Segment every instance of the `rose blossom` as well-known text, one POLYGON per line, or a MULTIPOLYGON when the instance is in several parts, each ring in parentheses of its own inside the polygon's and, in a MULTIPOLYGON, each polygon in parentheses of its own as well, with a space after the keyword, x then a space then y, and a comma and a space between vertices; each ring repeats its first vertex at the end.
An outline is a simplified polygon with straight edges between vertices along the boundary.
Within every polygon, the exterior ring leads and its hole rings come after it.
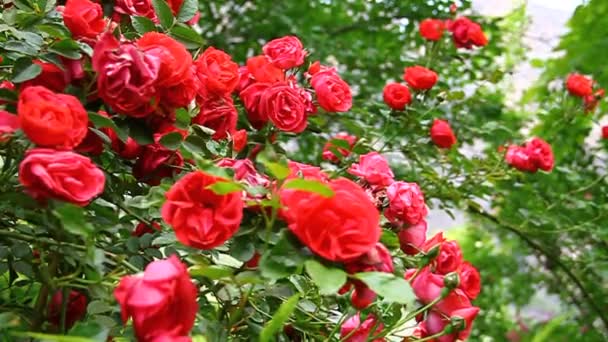
POLYGON ((344 178, 329 181, 326 185, 335 193, 330 197, 324 197, 314 193, 303 191, 281 191, 280 195, 285 218, 289 228, 300 240, 304 244, 319 256, 332 261, 347 261, 355 258, 365 253, 374 247, 380 236, 379 219, 379 213, 366 193, 356 183, 344 178))
POLYGON ((258 82, 250 85, 240 92, 239 96, 245 108, 248 120, 255 129, 260 129, 267 123, 268 119, 267 113, 261 110, 260 101, 264 92, 272 85, 268 83, 260 83, 258 82))
POLYGON ((154 9, 152 5, 151 0, 116 0, 115 3, 114 9, 117 13, 124 14, 130 16, 141 16, 146 17, 153 20, 153 21, 158 22, 154 9))
POLYGON ((451 148, 457 141, 456 137, 450 126, 448 122, 440 119, 435 119, 430 130, 431 141, 432 140, 434 144, 441 148, 451 148))
POLYGON ((103 191, 105 182, 105 174, 86 157, 72 152, 40 148, 35 148, 27 151, 24 158, 19 167, 19 179, 21 183, 34 198, 44 200, 52 198, 69 202, 83 207, 103 191))
POLYGON ((198 115, 192 119, 192 122, 201 125, 208 127, 214 130, 215 132, 212 137, 215 140, 225 139, 228 135, 236 131, 236 127, 238 116, 238 114, 230 95, 213 95, 206 98, 201 102, 199 104, 201 109, 198 115))
POLYGON ((142 37, 137 40, 136 44, 145 54, 159 56, 160 58, 160 64, 157 77, 155 83, 155 87, 168 87, 178 85, 191 74, 192 58, 190 54, 182 44, 165 34, 156 32, 147 32, 142 37))
POLYGON ((63 13, 63 18, 65 26, 69 29, 73 37, 78 38, 88 38, 93 39, 104 30, 106 23, 103 14, 103 10, 99 4, 88 0, 67 0, 63 13))
MULTIPOLYGON (((87 311, 87 297, 83 294, 77 291, 71 290, 68 295, 68 299, 66 300, 65 315, 65 328, 67 329, 71 328, 74 324, 85 316, 87 311)), ((58 289, 51 298, 48 306, 47 313, 48 319, 50 323, 57 327, 61 327, 61 323, 63 304, 63 289, 58 289)))
POLYGON ((527 152, 525 148, 520 146, 514 145, 510 145, 507 150, 505 157, 506 162, 510 165, 521 171, 536 172, 538 168, 531 157, 527 152))
POLYGON ((180 171, 178 167, 182 166, 184 162, 180 152, 167 149, 159 143, 155 143, 153 144, 145 145, 142 149, 137 160, 133 168, 133 176, 140 181, 152 185, 159 185, 162 179, 167 177, 171 177, 180 171))
POLYGON ((262 93, 259 104, 259 110, 267 115, 270 121, 279 129, 283 131, 297 133, 301 132, 306 128, 307 124, 306 108, 303 99, 298 90, 293 86, 286 83, 275 83, 262 93))
POLYGON ((574 96, 583 97, 588 96, 593 94, 593 80, 583 75, 577 73, 573 73, 568 76, 566 83, 566 87, 569 92, 574 96))
POLYGON ((237 86, 239 82, 239 66, 232 60, 231 56, 221 50, 209 46, 197 59, 195 63, 198 77, 203 87, 207 92, 219 95, 223 95, 231 93, 237 86))
MULTIPOLYGON (((344 322, 340 328, 340 337, 343 338, 349 336, 344 342, 358 342, 367 341, 370 335, 380 334, 385 326, 381 323, 378 324, 378 320, 374 315, 370 315, 361 323, 360 313, 358 313, 351 317, 344 322), (371 330, 375 327, 375 331, 371 330)), ((370 341, 373 342, 381 342, 385 340, 381 338, 370 341)))
POLYGON ((412 255, 418 254, 426 240, 427 224, 425 220, 421 220, 418 224, 402 229, 398 234, 400 248, 405 254, 412 255))
MULTIPOLYGON (((114 296, 120 305, 122 319, 125 324, 131 317, 138 341, 159 341, 158 337, 167 336, 176 337, 188 335, 194 324, 198 306, 196 300, 198 290, 191 280, 185 265, 174 255, 166 259, 154 261, 147 265, 143 275, 131 275, 123 277, 114 292, 114 296)), ((176 339, 170 338, 163 341, 175 341, 176 339)))
POLYGON ((433 262, 434 267, 437 274, 445 274, 456 271, 462 265, 463 261, 462 251, 461 251, 460 247, 456 241, 445 241, 440 244, 439 254, 433 262))
POLYGON ((371 152, 364 155, 361 155, 359 159, 359 163, 355 163, 348 169, 348 173, 361 178, 371 185, 376 188, 383 188, 391 184, 394 180, 394 175, 387 161, 383 156, 376 152, 371 152))
POLYGON ((386 104, 391 108, 395 110, 404 110, 407 105, 411 103, 412 98, 409 89, 405 85, 397 83, 390 83, 385 86, 383 93, 383 99, 386 104))
POLYGON ((469 297, 469 299, 473 300, 477 297, 481 290, 481 277, 478 270, 469 262, 463 262, 460 267, 458 271, 459 276, 460 280, 459 288, 463 290, 465 294, 469 297))
POLYGON ((151 222, 151 225, 149 225, 141 221, 131 233, 131 236, 140 237, 144 235, 145 234, 152 234, 156 232, 161 231, 161 227, 158 223, 154 222, 151 222))
POLYGON ((551 146, 547 142, 540 138, 534 137, 524 146, 528 154, 534 161, 538 168, 545 171, 551 171, 554 165, 554 158, 551 146))
POLYGON ((275 66, 269 61, 267 57, 263 55, 248 58, 246 64, 247 69, 253 79, 258 82, 267 83, 272 83, 285 81, 285 75, 283 70, 275 66))
POLYGON ((437 74, 433 71, 427 68, 420 66, 414 66, 412 67, 408 67, 404 69, 404 75, 403 77, 409 86, 415 90, 427 90, 432 88, 436 83, 438 79, 437 74))
POLYGON ((389 207, 385 209, 384 214, 390 222, 400 224, 415 225, 421 222, 426 216, 428 212, 425 202, 423 193, 417 183, 411 183, 400 181, 395 181, 387 189, 387 196, 389 204, 389 207))
POLYGON ((174 230, 179 241, 188 246, 201 249, 211 249, 222 244, 235 234, 240 225, 243 214, 243 203, 240 193, 236 192, 223 195, 217 195, 207 187, 226 180, 222 178, 208 174, 202 171, 195 171, 185 175, 173 185, 166 194, 166 201, 161 210, 162 217, 174 230))
POLYGON ((17 109, 20 127, 31 141, 40 146, 62 149, 71 149, 78 145, 87 135, 88 115, 81 103, 76 97, 64 94, 57 94, 44 87, 38 86, 31 86, 21 91, 17 109))
POLYGON ((35 86, 43 86, 56 93, 62 93, 70 81, 66 72, 53 63, 44 62, 40 60, 34 60, 33 63, 41 67, 41 73, 34 78, 21 84, 20 89, 23 90, 28 87, 35 86))
POLYGON ((352 94, 349 85, 344 81, 332 70, 319 72, 313 75, 310 82, 315 91, 318 103, 326 112, 347 112, 352 106, 352 94))
POLYGON ((445 24, 442 20, 438 19, 425 19, 420 22, 419 27, 419 31, 421 36, 427 40, 436 41, 440 40, 442 36, 445 29, 445 24))
POLYGON ((446 326, 450 324, 450 317, 459 317, 463 318, 465 322, 465 326, 464 330, 450 334, 442 336, 436 339, 437 342, 451 342, 464 341, 469 337, 473 322, 479 311, 478 307, 471 306, 471 307, 464 308, 453 311, 449 316, 445 316, 440 313, 433 311, 430 312, 423 323, 425 333, 422 337, 430 336, 442 332, 446 326))
POLYGON ((471 49, 474 45, 479 47, 487 45, 488 41, 480 25, 465 17, 460 17, 453 21, 447 21, 447 28, 452 34, 453 41, 457 48, 462 48, 471 49))
POLYGON ((240 152, 246 147, 247 143, 247 131, 243 129, 239 130, 238 130, 232 134, 232 136, 233 150, 238 153, 240 152))
POLYGON ((298 38, 294 36, 286 36, 269 41, 263 47, 263 52, 272 64, 281 69, 288 69, 300 66, 304 63, 305 52, 302 44, 298 38))

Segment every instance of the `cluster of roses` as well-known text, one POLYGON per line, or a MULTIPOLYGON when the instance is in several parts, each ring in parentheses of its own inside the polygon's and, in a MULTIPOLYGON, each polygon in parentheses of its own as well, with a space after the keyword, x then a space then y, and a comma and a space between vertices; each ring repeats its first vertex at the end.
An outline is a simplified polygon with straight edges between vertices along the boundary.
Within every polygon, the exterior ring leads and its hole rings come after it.
POLYGON ((466 17, 459 17, 454 20, 448 19, 449 20, 433 19, 431 18, 421 21, 419 27, 419 32, 422 37, 430 41, 439 41, 442 37, 446 29, 452 34, 452 40, 457 48, 462 48, 471 49, 475 46, 480 47, 487 45, 488 40, 480 25, 466 17))
POLYGON ((554 166, 554 158, 551 146, 541 138, 535 137, 522 146, 516 145, 510 145, 507 149, 505 156, 506 162, 517 169, 523 171, 534 173, 540 169, 548 172, 552 170, 554 166))
POLYGON ((574 73, 569 75, 566 81, 566 88, 571 95, 582 98, 584 108, 586 112, 590 112, 594 111, 598 104, 605 94, 605 90, 601 88, 594 89, 597 84, 592 79, 578 73, 574 73))

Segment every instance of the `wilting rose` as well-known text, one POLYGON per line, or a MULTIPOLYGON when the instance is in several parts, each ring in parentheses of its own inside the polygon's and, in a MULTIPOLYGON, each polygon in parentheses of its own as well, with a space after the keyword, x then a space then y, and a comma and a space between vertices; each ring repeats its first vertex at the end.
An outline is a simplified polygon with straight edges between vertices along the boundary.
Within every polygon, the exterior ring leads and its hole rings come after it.
POLYGON ((415 225, 421 222, 426 216, 428 212, 424 199, 424 195, 417 183, 411 183, 400 181, 395 181, 387 189, 387 196, 389 204, 389 207, 385 209, 384 214, 388 220, 394 223, 399 224, 415 225))
MULTIPOLYGON (((72 327, 75 323, 83 318, 87 311, 87 297, 78 291, 70 290, 66 301, 65 312, 65 328, 68 329, 72 327)), ((61 323, 63 304, 63 290, 59 289, 54 294, 49 302, 47 314, 49 322, 57 327, 61 327, 61 323)))
POLYGON ((314 193, 303 191, 281 191, 281 202, 285 209, 283 214, 291 231, 309 248, 319 256, 332 261, 347 261, 355 258, 367 252, 374 247, 380 236, 379 219, 379 213, 366 193, 356 183, 344 178, 329 181, 326 185, 333 190, 334 195, 330 197, 324 197, 314 193))
POLYGON ((87 38, 94 39, 103 31, 106 25, 103 14, 103 9, 99 4, 89 0, 67 0, 63 13, 63 18, 65 26, 69 29, 73 37, 78 38, 87 38))
POLYGON ((453 41, 457 48, 462 48, 471 49, 474 45, 479 47, 487 45, 488 40, 480 25, 465 17, 460 17, 453 21, 447 21, 447 28, 452 34, 453 41))
POLYGON ((19 123, 18 116, 12 114, 4 110, 0 110, 0 142, 5 142, 11 134, 12 135, 19 127, 19 123))
POLYGON ((438 79, 437 74, 433 71, 427 68, 420 66, 415 66, 411 67, 404 68, 404 79, 410 87, 416 90, 427 90, 432 88, 436 83, 438 79))
POLYGON ((198 77, 206 91, 218 95, 225 95, 233 92, 239 83, 239 66, 232 60, 231 56, 223 51, 210 46, 199 56, 195 62, 198 77))
POLYGON ((588 96, 593 94, 593 80, 583 75, 577 73, 573 73, 568 76, 566 83, 566 87, 569 92, 574 96, 583 97, 588 96))
POLYGON ((66 72, 53 63, 44 62, 40 60, 36 60, 32 63, 39 65, 42 69, 41 73, 34 78, 25 82, 20 85, 22 90, 28 87, 37 86, 41 86, 45 87, 54 92, 62 93, 68 84, 69 80, 66 72))
POLYGON ((304 50, 301 42, 296 36, 286 36, 269 41, 263 47, 263 52, 270 62, 275 66, 282 69, 288 69, 300 66, 304 63, 304 58, 306 54, 304 50))
POLYGON ((268 83, 259 83, 259 82, 250 85, 243 90, 239 94, 245 108, 248 120, 255 129, 260 129, 267 123, 268 119, 267 113, 261 110, 260 103, 263 93, 272 85, 268 83))
POLYGON ((263 92, 259 104, 259 110, 267 115, 270 121, 279 129, 283 131, 298 133, 303 131, 307 125, 307 121, 306 108, 301 95, 295 87, 286 83, 275 83, 263 92))
POLYGON ((87 135, 88 115, 81 103, 76 97, 64 94, 57 94, 46 88, 39 86, 31 86, 21 91, 17 108, 20 127, 31 141, 40 146, 62 149, 71 149, 78 145, 87 135))
POLYGON ((182 166, 184 161, 180 152, 167 149, 158 143, 155 143, 144 146, 133 168, 133 176, 138 180, 146 183, 150 185, 158 185, 163 178, 170 177, 180 172, 178 167, 182 166))
POLYGON ((400 248, 405 254, 412 255, 418 254, 426 240, 427 225, 426 221, 422 220, 418 224, 405 228, 400 231, 398 235, 400 246, 400 248))
POLYGON ((342 132, 337 134, 329 141, 324 145, 322 155, 322 159, 336 163, 340 161, 338 157, 335 152, 340 155, 344 157, 349 155, 357 140, 357 137, 342 132), (344 141, 349 145, 349 149, 342 147, 335 146, 331 141, 340 140, 344 141))
POLYGON ((481 277, 478 270, 474 266, 468 262, 463 262, 460 267, 458 271, 459 276, 460 280, 459 288, 463 290, 465 294, 469 297, 469 299, 473 300, 477 297, 481 290, 481 277))
POLYGON ((375 188, 384 188, 394 182, 394 175, 387 161, 383 156, 376 152, 371 152, 364 155, 361 155, 359 159, 359 163, 355 163, 348 169, 348 173, 354 175, 363 179, 375 188))
POLYGON ((147 32, 142 37, 137 40, 136 45, 147 55, 152 55, 160 57, 160 65, 155 83, 156 87, 169 87, 177 85, 181 83, 191 74, 192 58, 190 54, 182 44, 165 34, 156 32, 147 32))
POLYGON ((430 19, 425 19, 420 22, 419 27, 419 31, 421 36, 427 40, 436 41, 440 40, 442 36, 445 29, 445 24, 443 20, 437 19, 432 19, 428 18, 430 19))
MULTIPOLYGON (((360 313, 358 313, 351 317, 344 322, 340 328, 340 337, 343 338, 350 336, 343 342, 358 342, 367 341, 369 337, 381 333, 384 327, 383 323, 378 323, 377 319, 374 315, 370 315, 361 323, 360 313)), ((382 342, 385 340, 381 338, 370 341, 373 342, 382 342)))
POLYGON ((214 130, 213 139, 218 140, 226 138, 230 134, 236 131, 236 127, 238 115, 231 96, 229 95, 218 96, 214 95, 206 98, 200 104, 200 111, 198 115, 192 119, 192 122, 201 125, 208 127, 214 130))
POLYGON ((201 249, 211 249, 224 243, 235 234, 240 225, 243 214, 243 203, 240 192, 235 192, 223 195, 218 195, 208 188, 216 183, 226 181, 225 179, 211 175, 201 171, 196 171, 187 174, 175 183, 166 194, 166 201, 163 206, 161 212, 163 218, 174 230, 179 241, 188 246, 201 249))
POLYGON ((440 119, 435 119, 430 130, 431 141, 432 140, 434 144, 441 148, 451 148, 458 141, 448 122, 440 119))
POLYGON ((92 62, 93 69, 97 72, 98 76, 97 80, 98 94, 105 102, 117 112, 134 117, 145 117, 153 111, 157 103, 156 94, 156 81, 160 74, 163 57, 158 49, 145 52, 132 43, 120 44, 112 34, 108 32, 102 35, 100 40, 95 46, 92 62))
POLYGON ((105 181, 105 174, 93 164, 89 158, 72 152, 38 148, 27 150, 24 159, 19 166, 19 181, 34 198, 42 200, 51 199, 61 200, 81 206, 87 205, 93 198, 103 192, 105 181))
POLYGON ((174 255, 166 259, 154 261, 147 265, 143 275, 127 276, 123 277, 114 292, 114 296, 120 305, 122 319, 125 324, 132 317, 136 338, 140 341, 173 341, 180 340, 180 336, 188 335, 194 324, 198 306, 196 300, 198 292, 189 275, 185 265, 174 255), (169 335, 172 338, 161 338, 169 335))
POLYGON ((344 81, 333 71, 322 71, 313 75, 310 82, 315 91, 318 103, 326 112, 347 112, 352 106, 352 94, 349 85, 344 81))
POLYGON ((409 89, 405 85, 397 83, 391 83, 386 85, 383 91, 383 99, 386 104, 391 108, 395 110, 404 110, 407 105, 411 103, 412 98, 409 89))
POLYGON ((258 55, 247 59, 246 65, 251 77, 258 82, 266 83, 270 83, 281 82, 285 80, 285 75, 283 70, 275 66, 270 62, 266 56, 258 55))

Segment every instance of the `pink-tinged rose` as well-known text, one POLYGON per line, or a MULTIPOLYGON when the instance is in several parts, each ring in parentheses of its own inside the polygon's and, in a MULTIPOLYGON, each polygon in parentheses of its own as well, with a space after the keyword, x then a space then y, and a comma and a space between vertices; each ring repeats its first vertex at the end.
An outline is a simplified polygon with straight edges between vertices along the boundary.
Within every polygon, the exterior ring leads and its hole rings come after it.
POLYGON ((239 83, 239 65, 233 61, 230 55, 221 50, 217 49, 213 47, 209 47, 199 56, 195 62, 198 77, 202 85, 206 92, 221 96, 233 92, 239 83))
POLYGON ((285 81, 285 75, 283 70, 275 66, 269 61, 267 57, 263 55, 259 55, 247 59, 246 65, 251 77, 257 82, 266 83, 272 83, 281 82, 285 81))
POLYGON ((428 40, 432 41, 436 41, 440 40, 445 30, 445 24, 443 20, 437 19, 425 19, 420 22, 419 27, 419 32, 422 37, 428 40))
POLYGON ((307 124, 306 106, 300 93, 296 87, 285 83, 275 83, 263 92, 259 101, 259 110, 267 115, 269 120, 279 129, 287 132, 300 133, 306 128, 307 124))
POLYGON ((108 32, 102 35, 94 50, 92 65, 98 76, 97 81, 98 95, 111 107, 117 112, 134 117, 144 117, 153 112, 158 101, 156 97, 156 82, 160 72, 163 58, 156 50, 145 52, 132 43, 120 44, 112 34, 108 32))
POLYGON ((461 309, 453 311, 450 316, 446 316, 440 313, 433 311, 431 311, 424 322, 424 329, 426 333, 423 337, 430 336, 439 333, 444 330, 447 325, 450 324, 450 317, 460 317, 464 319, 465 325, 465 329, 452 334, 442 336, 436 339, 437 342, 451 342, 464 341, 469 337, 473 322, 479 312, 479 308, 471 306, 471 307, 461 309))
POLYGON ((438 79, 438 75, 433 71, 427 68, 420 66, 415 66, 411 67, 404 68, 404 74, 403 78, 412 89, 417 90, 429 90, 437 83, 438 79))
POLYGON ((324 110, 328 112, 347 112, 352 106, 352 94, 349 85, 344 81, 333 71, 326 71, 322 72, 319 72, 313 75, 310 82, 316 94, 317 101, 324 110))
POLYGON ((474 266, 468 262, 463 262, 458 271, 460 282, 459 288, 463 290, 465 294, 469 297, 469 299, 473 300, 477 297, 481 290, 481 277, 478 270, 474 266))
POLYGON ((441 243, 439 253, 433 263, 435 268, 435 272, 439 274, 445 274, 456 271, 460 267, 463 262, 463 258, 461 250, 457 242, 455 241, 446 241, 441 243))
POLYGON ((411 94, 409 90, 405 85, 398 83, 390 83, 385 86, 383 93, 383 99, 386 104, 391 108, 395 110, 404 110, 406 106, 410 104, 412 99, 411 94))
POLYGON ((426 240, 427 227, 427 223, 425 220, 421 220, 418 224, 405 228, 404 228, 399 232, 398 236, 401 250, 406 254, 410 255, 414 255, 419 253, 426 240))
POLYGON ((0 142, 6 142, 10 136, 19 128, 19 123, 18 116, 10 113, 4 110, 0 110, 0 142))
POLYGON ((192 122, 213 129, 215 132, 212 137, 215 140, 220 140, 226 138, 230 134, 236 131, 236 127, 238 115, 231 96, 227 95, 219 96, 213 95, 205 98, 200 104, 200 111, 198 115, 192 119, 192 122))
MULTIPOLYGON (((235 180, 241 181, 252 187, 262 187, 266 188, 270 186, 270 180, 265 176, 259 173, 256 169, 252 161, 248 159, 239 159, 223 158, 217 162, 217 166, 226 168, 230 168, 234 170, 234 176, 235 180)), ((245 191, 243 191, 243 199, 255 201, 264 198, 265 194, 252 195, 245 191)))
POLYGON ((235 234, 239 227, 243 216, 243 203, 240 193, 236 192, 223 195, 218 195, 208 188, 216 183, 228 180, 208 174, 202 171, 195 171, 187 174, 175 183, 166 194, 166 201, 161 210, 162 217, 174 230, 179 241, 188 246, 201 249, 211 249, 223 244, 235 234))
POLYGON ((551 146, 547 142, 540 138, 534 137, 526 144, 525 148, 527 153, 534 162, 537 167, 547 172, 552 170, 554 165, 554 158, 551 146))
POLYGON ((282 69, 288 69, 297 67, 303 64, 306 53, 300 40, 294 36, 285 36, 283 37, 272 40, 263 46, 263 52, 270 62, 275 66, 282 69))
MULTIPOLYGON (((370 315, 361 323, 360 313, 358 313, 351 317, 344 322, 340 328, 340 334, 341 338, 349 337, 343 341, 346 342, 367 342, 369 337, 381 333, 384 328, 383 324, 378 322, 377 317, 370 315)), ((381 342, 386 341, 382 337, 371 341, 372 342, 381 342)))
POLYGON ((359 163, 355 163, 348 169, 348 173, 363 179, 373 187, 376 188, 384 188, 390 185, 394 180, 394 175, 387 161, 383 156, 376 152, 371 152, 364 155, 361 155, 359 159, 359 163))
POLYGON ((103 31, 106 25, 103 14, 103 10, 100 4, 94 2, 89 0, 67 0, 63 13, 63 18, 65 26, 69 29, 74 38, 87 38, 94 39, 103 31))
POLYGON ((593 80, 583 75, 577 73, 573 73, 568 76, 566 83, 566 87, 569 92, 575 96, 582 97, 588 96, 593 94, 593 80))
POLYGON ((240 92, 239 96, 245 108, 248 120, 255 129, 260 129, 267 123, 268 119, 267 113, 263 111, 260 105, 260 101, 264 92, 272 85, 268 83, 259 83, 259 82, 250 85, 240 92))
POLYGON ((436 146, 447 149, 451 148, 458 141, 448 122, 440 119, 435 119, 431 128, 430 133, 431 139, 436 146))
POLYGON ((122 321, 126 324, 131 317, 137 340, 142 341, 175 341, 175 339, 157 339, 166 336, 176 337, 188 335, 194 324, 196 314, 198 307, 196 300, 198 291, 190 278, 186 266, 173 254, 167 259, 154 261, 147 265, 143 275, 127 276, 123 277, 114 292, 115 298, 120 305, 122 321))
POLYGON ((24 158, 19 167, 19 181, 33 197, 43 201, 47 199, 56 199, 72 203, 81 206, 85 206, 94 198, 103 192, 105 181, 104 173, 86 157, 72 152, 40 148, 35 148, 27 151, 24 158))
POLYGON ((453 21, 447 21, 447 28, 452 34, 453 41, 457 48, 463 48, 470 49, 474 46, 482 47, 488 44, 488 40, 480 25, 465 17, 460 17, 453 21))
POLYGON ((281 203, 284 208, 283 213, 289 228, 312 252, 328 260, 342 262, 351 260, 369 251, 378 241, 380 236, 379 219, 379 213, 369 197, 362 188, 350 180, 343 178, 339 178, 325 183, 335 194, 330 197, 324 197, 315 193, 303 191, 285 191, 280 193, 281 203))
MULTIPOLYGON (((411 285, 414 292, 419 301, 425 304, 430 303, 441 296, 441 293, 444 286, 444 276, 432 273, 429 267, 426 267, 411 281, 411 285)), ((471 305, 470 301, 464 292, 459 289, 454 289, 442 300, 434 306, 435 309, 447 315, 449 315, 456 310, 470 307, 471 305)), ((405 278, 408 279, 411 277, 413 272, 406 272, 405 278)))
POLYGON ((337 134, 329 141, 324 145, 322 155, 322 159, 332 162, 337 163, 341 160, 336 154, 346 157, 350 154, 357 140, 357 137, 343 132, 337 134), (347 143, 349 147, 348 149, 341 147, 336 146, 331 142, 334 140, 341 140, 347 143))
POLYGON ((421 222, 426 216, 428 212, 425 202, 423 193, 417 183, 411 183, 400 181, 392 183, 387 189, 387 196, 389 204, 389 207, 385 209, 384 214, 388 220, 395 224, 415 225, 421 222))
POLYGON ((171 177, 180 172, 179 167, 183 166, 184 161, 180 152, 167 149, 158 143, 145 145, 142 149, 140 154, 133 168, 133 176, 140 181, 152 185, 159 185, 163 178, 171 177))
POLYGON ((146 17, 153 20, 153 21, 158 22, 154 9, 152 5, 151 0, 116 0, 115 3, 114 10, 118 13, 130 16, 141 16, 146 17))

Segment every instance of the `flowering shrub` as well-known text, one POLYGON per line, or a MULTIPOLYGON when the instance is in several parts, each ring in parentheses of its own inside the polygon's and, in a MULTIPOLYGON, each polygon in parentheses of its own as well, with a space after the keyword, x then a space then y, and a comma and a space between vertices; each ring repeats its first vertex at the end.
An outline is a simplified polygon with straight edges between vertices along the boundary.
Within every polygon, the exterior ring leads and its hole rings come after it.
MULTIPOLYGON (((312 60, 301 39, 292 35, 271 39, 246 60, 233 59, 229 52, 203 43, 198 25, 199 1, 116 1, 108 9, 90 0, 68 0, 63 7, 39 0, 33 8, 16 2, 7 8, 18 16, 35 15, 40 22, 19 22, 17 27, 40 28, 40 43, 34 50, 14 31, 1 39, 2 76, 11 79, 2 84, 0 121, 3 192, 11 206, 1 207, 0 236, 1 258, 9 287, 18 289, 7 316, 7 336, 59 340, 63 334, 97 340, 182 341, 206 339, 215 341, 260 339, 374 341, 396 338, 417 341, 466 341, 481 310, 473 302, 482 290, 481 274, 456 243, 439 232, 427 238, 427 221, 429 198, 460 202, 483 211, 473 197, 450 198, 442 188, 440 173, 416 159, 418 151, 408 152, 401 140, 391 134, 377 137, 360 131, 336 130, 327 123, 336 118, 356 118, 363 112, 375 113, 402 134, 412 134, 413 145, 444 159, 466 159, 457 150, 457 130, 435 112, 444 101, 457 98, 433 62, 441 48, 474 51, 490 43, 480 24, 467 18, 427 19, 419 24, 420 36, 434 44, 419 61, 404 66, 403 83, 389 82, 377 95, 385 101, 359 105, 354 99, 356 86, 343 80, 341 68, 312 60), (302 144, 313 133, 319 153, 315 162, 294 159, 288 144, 302 144), (397 151, 416 162, 421 175, 406 177, 387 156, 397 151)), ((523 145, 512 145, 488 157, 502 181, 520 173, 552 170, 555 162, 550 143, 534 137, 523 145)), ((575 75, 567 80, 567 89, 589 109, 603 96, 586 77, 575 75)), ((484 163, 463 171, 493 175, 484 163)))

